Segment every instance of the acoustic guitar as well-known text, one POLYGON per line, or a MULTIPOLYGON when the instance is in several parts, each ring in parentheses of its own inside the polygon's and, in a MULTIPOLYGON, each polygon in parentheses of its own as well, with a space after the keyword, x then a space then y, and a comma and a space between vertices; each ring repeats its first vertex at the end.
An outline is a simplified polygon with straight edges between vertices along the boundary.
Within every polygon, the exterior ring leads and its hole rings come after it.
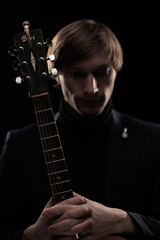
MULTIPOLYGON (((14 36, 14 48, 9 48, 9 54, 17 59, 17 64, 14 63, 14 69, 20 69, 21 77, 16 77, 16 82, 19 83, 24 82, 26 86, 28 86, 29 95, 32 100, 36 117, 43 151, 45 162, 47 169, 49 180, 52 193, 53 203, 56 204, 60 202, 73 196, 73 193, 69 176, 69 174, 63 151, 55 119, 52 105, 51 101, 49 88, 50 84, 50 74, 57 74, 56 73, 56 69, 53 69, 51 73, 48 72, 48 68, 47 61, 54 61, 54 56, 52 55, 46 60, 46 44, 49 48, 53 42, 49 39, 44 43, 43 39, 43 35, 41 29, 30 30, 29 23, 28 21, 23 22, 24 31, 14 36)), ((117 236, 107 236, 96 240, 125 240, 123 237, 117 236)))

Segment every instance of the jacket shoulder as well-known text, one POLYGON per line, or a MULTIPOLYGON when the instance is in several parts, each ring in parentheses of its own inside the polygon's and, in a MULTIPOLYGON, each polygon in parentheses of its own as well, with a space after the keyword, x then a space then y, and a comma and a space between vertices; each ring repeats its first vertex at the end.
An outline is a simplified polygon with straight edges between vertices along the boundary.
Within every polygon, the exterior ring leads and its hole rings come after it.
POLYGON ((154 135, 159 135, 160 137, 160 124, 158 123, 151 122, 137 118, 133 116, 120 112, 116 110, 113 110, 113 117, 114 125, 123 128, 127 127, 129 131, 130 130, 134 133, 141 134, 139 133, 154 135))
POLYGON ((3 155, 3 153, 7 151, 8 148, 10 148, 10 146, 14 146, 14 148, 18 148, 19 150, 18 149, 19 152, 21 148, 25 149, 24 148, 28 149, 30 145, 32 148, 33 144, 33 143, 37 142, 38 138, 39 140, 39 135, 38 128, 36 123, 34 123, 27 126, 10 130, 7 132, 4 143, 2 150, 1 155, 3 155))
POLYGON ((24 127, 13 129, 8 131, 6 135, 6 140, 11 137, 16 139, 17 141, 19 140, 21 141, 34 138, 38 136, 38 128, 36 123, 35 123, 28 125, 24 127))

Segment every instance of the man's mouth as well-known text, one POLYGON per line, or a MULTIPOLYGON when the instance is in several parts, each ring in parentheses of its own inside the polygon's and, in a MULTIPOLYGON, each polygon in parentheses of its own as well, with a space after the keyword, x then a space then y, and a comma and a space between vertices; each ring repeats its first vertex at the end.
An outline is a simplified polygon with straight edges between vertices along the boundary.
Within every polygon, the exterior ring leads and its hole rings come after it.
POLYGON ((77 102, 81 102, 89 105, 92 105, 100 103, 104 101, 104 97, 98 97, 100 98, 96 98, 82 99, 79 98, 75 100, 77 100, 77 102))

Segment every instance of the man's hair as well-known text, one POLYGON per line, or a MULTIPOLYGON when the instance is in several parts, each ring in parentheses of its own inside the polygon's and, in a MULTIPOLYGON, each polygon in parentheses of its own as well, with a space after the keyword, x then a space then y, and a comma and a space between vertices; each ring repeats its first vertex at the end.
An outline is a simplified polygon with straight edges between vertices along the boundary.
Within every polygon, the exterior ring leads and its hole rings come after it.
MULTIPOLYGON (((123 62, 123 52, 119 41, 113 32, 105 25, 103 23, 97 22, 91 19, 81 19, 83 20, 78 20, 71 23, 62 28, 54 37, 52 40, 53 44, 48 50, 47 55, 54 54, 55 58, 54 66, 58 70, 62 70, 64 66, 69 66, 79 61, 83 61, 94 54, 102 53, 106 54, 106 59, 108 63, 112 65, 117 72, 122 68, 123 62)), ((48 67, 51 68, 51 65, 48 67)))

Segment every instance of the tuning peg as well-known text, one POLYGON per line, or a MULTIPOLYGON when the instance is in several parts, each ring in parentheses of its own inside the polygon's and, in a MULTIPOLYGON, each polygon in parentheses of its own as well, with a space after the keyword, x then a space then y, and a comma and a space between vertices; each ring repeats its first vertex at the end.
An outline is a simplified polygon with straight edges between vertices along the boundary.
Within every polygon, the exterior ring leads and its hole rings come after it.
POLYGON ((11 56, 15 56, 15 53, 17 53, 17 49, 13 48, 14 47, 9 47, 8 52, 9 55, 11 56))
POLYGON ((23 80, 21 77, 16 77, 15 81, 16 81, 17 84, 21 84, 23 80))
POLYGON ((50 60, 52 63, 55 59, 55 55, 53 54, 49 55, 49 56, 47 60, 50 60))
POLYGON ((37 42, 37 47, 40 48, 43 46, 41 42, 37 42))
POLYGON ((14 69, 15 71, 19 70, 21 66, 19 62, 18 64, 16 61, 13 61, 12 64, 13 71, 14 69))
POLYGON ((56 77, 58 72, 56 68, 52 68, 51 74, 55 77, 55 75, 56 77))
POLYGON ((51 47, 52 45, 52 40, 49 38, 47 38, 45 44, 47 44, 48 47, 51 47))

